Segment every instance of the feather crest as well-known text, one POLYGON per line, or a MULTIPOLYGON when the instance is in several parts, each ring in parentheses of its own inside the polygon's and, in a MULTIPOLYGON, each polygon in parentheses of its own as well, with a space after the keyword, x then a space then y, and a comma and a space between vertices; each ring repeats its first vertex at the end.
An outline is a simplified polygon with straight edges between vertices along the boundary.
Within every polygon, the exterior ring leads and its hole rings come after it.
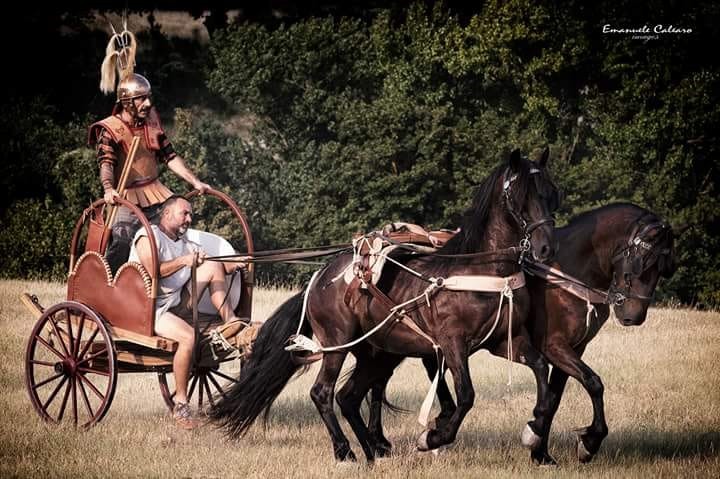
POLYGON ((101 75, 100 88, 103 93, 108 94, 115 92, 116 84, 116 80, 122 81, 130 76, 134 73, 137 44, 136 39, 134 34, 125 28, 122 32, 117 33, 111 23, 113 34, 108 43, 106 49, 106 53, 101 66, 101 75))

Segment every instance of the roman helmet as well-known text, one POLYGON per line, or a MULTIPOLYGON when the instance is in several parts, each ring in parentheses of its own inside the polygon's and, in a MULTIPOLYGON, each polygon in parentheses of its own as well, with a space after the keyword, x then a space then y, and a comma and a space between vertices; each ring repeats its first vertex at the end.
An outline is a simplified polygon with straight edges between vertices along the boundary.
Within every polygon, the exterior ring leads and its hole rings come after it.
POLYGON ((135 98, 150 95, 151 91, 151 86, 148 80, 143 76, 137 73, 133 73, 119 82, 117 93, 117 102, 121 102, 135 98))

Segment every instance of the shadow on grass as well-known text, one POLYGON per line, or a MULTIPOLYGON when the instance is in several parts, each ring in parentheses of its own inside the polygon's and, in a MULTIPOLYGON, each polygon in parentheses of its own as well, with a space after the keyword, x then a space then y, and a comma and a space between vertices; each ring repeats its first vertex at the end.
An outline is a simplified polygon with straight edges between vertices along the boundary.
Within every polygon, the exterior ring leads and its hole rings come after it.
POLYGON ((614 457, 631 459, 636 458, 658 458, 669 459, 699 457, 707 458, 718 457, 720 442, 720 431, 693 430, 689 431, 659 431, 647 430, 643 431, 625 430, 615 432, 611 431, 607 439, 601 448, 600 453, 614 457))
MULTIPOLYGON (((707 430, 665 431, 649 429, 640 431, 624 429, 612 431, 602 446, 595 460, 609 463, 648 459, 708 458, 717 457, 720 444, 720 431, 707 430)), ((266 426, 260 417, 248 436, 251 441, 270 441, 280 444, 297 441, 297 436, 307 433, 308 428, 315 428, 324 424, 308 395, 307 399, 280 400, 273 406, 266 426), (283 435, 269 438, 275 428, 282 428, 288 431, 287 438, 283 435)), ((519 446, 520 430, 494 429, 489 423, 487 427, 466 424, 461 427, 453 450, 462 453, 488 449, 505 450, 519 446)), ((576 437, 572 432, 551 433, 550 446, 555 452, 574 456, 576 437)), ((414 422, 418 400, 414 395, 399 394, 396 398, 396 404, 412 411, 392 418, 414 422)), ((402 433, 394 433, 393 423, 397 422, 389 418, 385 433, 394 444, 415 444, 418 432, 409 433, 405 427, 402 433)), ((354 440, 354 436, 336 406, 336 413, 348 437, 354 440)), ((313 441, 326 441, 329 447, 330 439, 322 428, 313 441)), ((365 406, 363 416, 368 418, 365 406)), ((383 414, 388 417, 386 409, 383 414)))

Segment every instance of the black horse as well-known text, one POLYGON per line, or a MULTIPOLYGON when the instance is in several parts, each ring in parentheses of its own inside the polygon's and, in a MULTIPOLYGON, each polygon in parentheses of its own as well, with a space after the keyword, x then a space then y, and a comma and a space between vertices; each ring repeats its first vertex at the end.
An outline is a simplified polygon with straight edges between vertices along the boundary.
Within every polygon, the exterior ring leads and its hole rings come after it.
POLYGON ((243 367, 238 380, 210 412, 212 418, 226 427, 231 436, 238 436, 245 432, 262 412, 267 410, 299 367, 298 358, 282 348, 296 330, 307 336, 314 335, 324 347, 347 345, 376 328, 364 341, 323 353, 321 368, 310 394, 331 436, 336 460, 356 460, 332 408, 336 381, 348 352, 356 356, 356 366, 351 377, 338 392, 337 399, 342 412, 354 431, 369 461, 376 456, 376 446, 360 413, 361 402, 374 383, 387 381, 402 357, 435 355, 438 347, 455 381, 458 406, 447 420, 424 432, 418 439, 418 449, 434 449, 454 441, 459 427, 474 401, 474 392, 468 367, 468 356, 480 348, 525 364, 533 370, 539 387, 534 419, 529 425, 537 434, 546 429, 543 418, 548 416, 547 381, 549 370, 546 361, 531 344, 525 321, 529 308, 529 295, 521 280, 512 292, 505 286, 505 297, 497 293, 449 290, 442 285, 442 278, 480 275, 496 280, 522 278, 518 258, 521 242, 529 242, 534 258, 544 262, 553 256, 555 243, 551 211, 557 206, 558 194, 546 169, 547 151, 538 163, 530 162, 515 151, 477 189, 471 209, 466 213, 461 230, 435 255, 406 257, 401 266, 387 265, 377 286, 396 306, 417 297, 415 305, 428 304, 395 317, 390 313, 388 304, 362 292, 354 302, 345 302, 348 285, 338 279, 353 262, 353 254, 342 254, 329 263, 302 292, 284 303, 261 328, 248 364, 243 367), (307 303, 307 322, 300 324, 304 299, 307 303), (424 296, 432 284, 433 294, 424 296), (399 321, 400 316, 407 316, 406 321, 399 321))
MULTIPOLYGON (((546 429, 523 432, 523 443, 532 449, 533 460, 545 464, 555 463, 548 451, 548 437, 551 424, 560 402, 567 380, 570 375, 580 382, 591 398, 594 413, 592 423, 579 431, 577 446, 578 460, 588 463, 597 452, 608 431, 604 414, 603 395, 604 387, 599 376, 580 359, 587 346, 608 319, 611 305, 620 323, 626 327, 643 324, 656 286, 660 276, 670 277, 675 269, 673 232, 669 225, 652 212, 631 204, 612 204, 582 214, 572 219, 568 225, 554 231, 560 244, 554 265, 555 273, 546 267, 529 264, 528 288, 532 297, 528 325, 533 344, 553 366, 550 381, 549 409, 545 410, 542 423, 546 429)), ((369 423, 372 440, 389 450, 389 444, 383 434, 380 410, 386 383, 373 385, 369 423)), ((447 385, 442 380, 437 388, 441 410, 439 420, 452 416, 456 408, 447 385)), ((429 376, 436 375, 437 361, 428 355, 423 361, 429 376)))

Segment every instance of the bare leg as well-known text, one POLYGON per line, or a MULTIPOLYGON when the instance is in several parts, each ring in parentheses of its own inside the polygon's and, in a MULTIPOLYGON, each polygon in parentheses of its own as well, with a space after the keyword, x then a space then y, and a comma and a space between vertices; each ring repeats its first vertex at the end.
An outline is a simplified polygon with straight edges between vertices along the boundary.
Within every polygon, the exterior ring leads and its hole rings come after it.
POLYGON ((215 306, 224 322, 227 322, 235 318, 230 302, 226 300, 229 293, 224 267, 222 263, 209 261, 200 265, 197 270, 198 296, 207 288, 209 287, 211 303, 215 306))
POLYGON ((174 314, 166 311, 158 321, 155 329, 157 334, 174 340, 178 342, 178 347, 173 358, 173 372, 175 377, 176 389, 175 401, 180 402, 187 403, 187 391, 188 381, 194 345, 194 330, 189 324, 174 314))

